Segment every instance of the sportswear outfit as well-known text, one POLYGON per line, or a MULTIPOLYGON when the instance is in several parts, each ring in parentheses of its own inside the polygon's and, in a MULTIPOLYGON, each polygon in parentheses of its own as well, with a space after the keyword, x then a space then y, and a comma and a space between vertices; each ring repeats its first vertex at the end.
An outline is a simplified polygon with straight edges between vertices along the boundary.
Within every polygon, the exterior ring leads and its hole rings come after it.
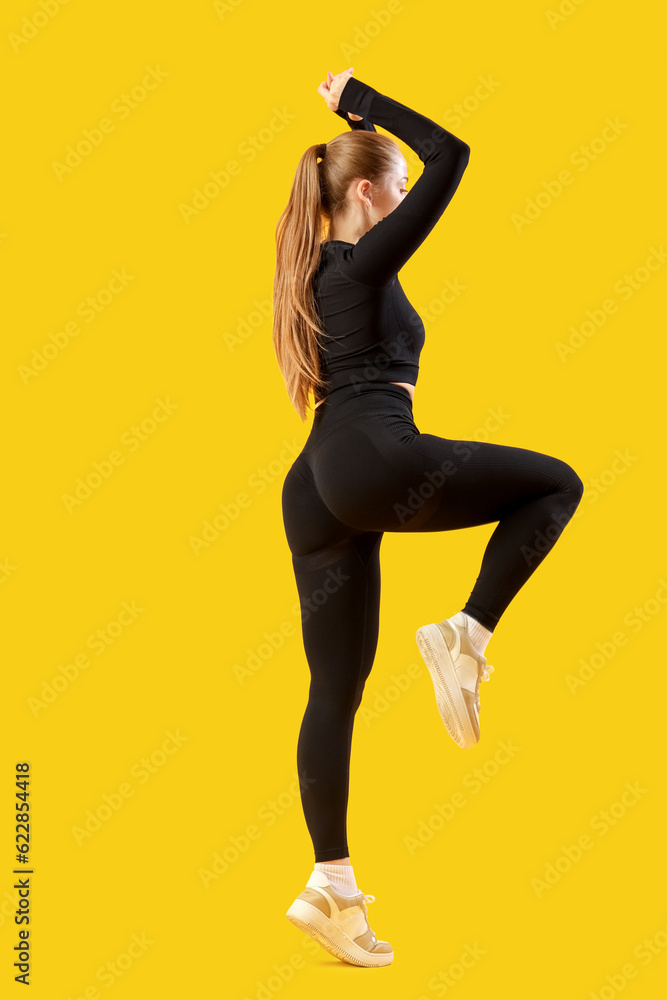
MULTIPOLYGON (((354 243, 336 240, 323 243, 314 283, 315 300, 326 333, 320 356, 322 374, 329 386, 323 402, 315 409, 308 439, 285 477, 282 492, 282 512, 301 605, 303 644, 312 679, 297 745, 302 804, 317 863, 349 856, 346 821, 353 722, 377 649, 380 600, 380 546, 384 532, 444 531, 498 522, 487 545, 478 577, 462 611, 492 632, 512 599, 551 549, 580 502, 584 487, 574 469, 558 458, 522 448, 470 440, 459 441, 421 432, 415 423, 409 390, 390 382, 417 383, 419 359, 424 342, 424 326, 401 287, 397 273, 435 226, 457 189, 468 162, 470 146, 436 123, 350 76, 342 90, 338 112, 352 128, 384 128, 415 150, 424 165, 421 175, 399 205, 354 243), (347 111, 362 116, 362 122, 350 121, 347 111)), ((445 632, 440 646, 454 645, 445 632)), ((476 689, 466 695, 472 704, 476 689)))

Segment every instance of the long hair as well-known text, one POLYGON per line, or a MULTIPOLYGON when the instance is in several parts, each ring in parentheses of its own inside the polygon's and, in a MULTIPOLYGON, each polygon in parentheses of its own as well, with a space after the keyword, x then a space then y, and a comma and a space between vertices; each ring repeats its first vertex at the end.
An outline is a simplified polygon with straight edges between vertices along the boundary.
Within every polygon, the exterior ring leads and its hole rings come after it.
POLYGON ((276 229, 276 266, 273 289, 273 346, 291 403, 305 422, 309 405, 309 393, 322 396, 325 384, 321 376, 320 351, 324 332, 314 296, 314 277, 321 259, 321 245, 335 221, 347 208, 346 197, 351 181, 364 178, 383 188, 400 152, 394 140, 377 132, 358 129, 337 135, 327 143, 310 146, 302 156, 297 166, 288 202, 279 219, 276 229))

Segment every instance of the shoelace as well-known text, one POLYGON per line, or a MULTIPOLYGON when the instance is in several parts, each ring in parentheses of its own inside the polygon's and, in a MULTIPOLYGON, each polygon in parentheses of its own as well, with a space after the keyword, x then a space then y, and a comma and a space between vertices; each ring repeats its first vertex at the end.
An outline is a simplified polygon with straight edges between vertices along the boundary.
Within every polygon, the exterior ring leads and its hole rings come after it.
MULTIPOLYGON (((487 663, 486 665, 481 667, 480 676, 481 681, 490 681, 490 673, 494 671, 494 667, 487 663)), ((476 709, 479 716, 480 708, 479 692, 477 694, 475 702, 476 709)))
MULTIPOLYGON (((375 902, 375 896, 371 894, 362 893, 362 905, 364 912, 366 916, 366 921, 368 925, 367 906, 366 907, 367 902, 375 902)), ((368 924, 371 933, 373 946, 377 944, 377 940, 376 936, 374 932, 368 924)))
POLYGON ((486 666, 482 668, 481 674, 481 678, 484 682, 490 680, 490 673, 494 671, 494 667, 487 663, 486 666))

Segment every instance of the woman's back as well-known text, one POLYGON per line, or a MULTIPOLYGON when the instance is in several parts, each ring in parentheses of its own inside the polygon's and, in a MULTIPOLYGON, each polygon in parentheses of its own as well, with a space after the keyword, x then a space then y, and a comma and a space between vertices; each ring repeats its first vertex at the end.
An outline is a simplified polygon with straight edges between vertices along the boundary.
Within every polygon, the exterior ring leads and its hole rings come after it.
POLYGON ((318 311, 324 326, 326 337, 320 360, 322 377, 328 381, 328 391, 362 381, 402 381, 417 384, 420 354, 425 340, 424 326, 417 312, 407 299, 396 275, 388 285, 377 289, 354 280, 349 274, 352 245, 341 241, 323 242, 320 266, 314 280, 314 293, 318 311))

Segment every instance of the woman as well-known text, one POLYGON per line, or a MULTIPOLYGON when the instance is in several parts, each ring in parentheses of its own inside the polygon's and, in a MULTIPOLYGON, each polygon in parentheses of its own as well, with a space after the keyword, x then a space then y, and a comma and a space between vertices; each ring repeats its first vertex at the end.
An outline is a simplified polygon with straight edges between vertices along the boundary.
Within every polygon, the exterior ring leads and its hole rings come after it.
POLYGON ((368 924, 366 903, 375 898, 358 890, 349 856, 346 826, 350 752, 354 718, 376 653, 380 598, 380 545, 384 532, 440 531, 499 522, 489 541, 473 590, 459 613, 417 629, 417 644, 432 677, 439 712, 448 732, 462 749, 479 741, 479 682, 490 678, 484 649, 505 609, 554 544, 580 502, 584 484, 564 461, 535 451, 475 441, 458 441, 419 432, 411 412, 425 327, 403 292, 396 274, 434 228, 457 189, 469 159, 470 147, 444 128, 354 78, 352 67, 321 82, 317 92, 353 129, 306 150, 297 167, 289 202, 277 225, 273 344, 292 404, 304 420, 311 390, 317 401, 307 442, 286 475, 282 492, 283 517, 301 604, 303 643, 312 678, 297 747, 302 804, 316 859, 306 887, 286 912, 289 919, 343 961, 368 968, 389 964, 394 956, 389 942, 378 940, 368 924), (408 192, 406 161, 392 138, 375 132, 376 123, 409 145, 423 161, 422 175, 408 192))

